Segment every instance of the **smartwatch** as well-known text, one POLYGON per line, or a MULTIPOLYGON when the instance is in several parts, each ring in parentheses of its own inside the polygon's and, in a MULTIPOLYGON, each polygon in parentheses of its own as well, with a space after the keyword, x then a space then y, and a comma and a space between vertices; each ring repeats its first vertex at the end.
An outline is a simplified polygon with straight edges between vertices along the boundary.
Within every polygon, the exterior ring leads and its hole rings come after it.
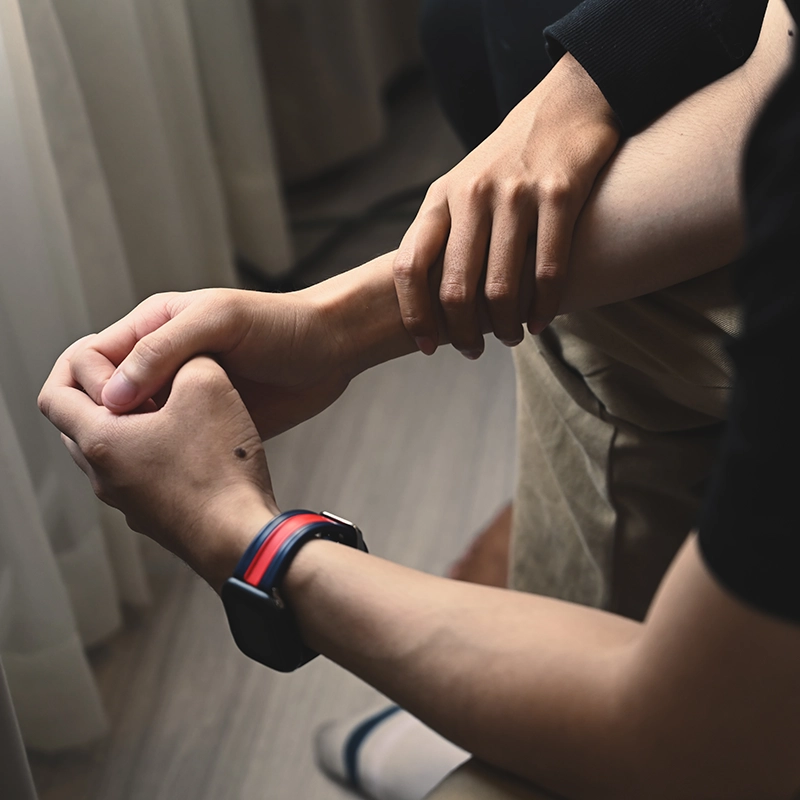
POLYGON ((238 563, 232 576, 223 585, 221 596, 234 641, 244 654, 277 671, 291 672, 319 655, 303 643, 295 618, 281 597, 279 586, 294 557, 303 545, 314 539, 328 540, 367 552, 361 532, 354 524, 327 512, 316 513, 300 509, 285 512, 276 517, 257 534, 238 563))

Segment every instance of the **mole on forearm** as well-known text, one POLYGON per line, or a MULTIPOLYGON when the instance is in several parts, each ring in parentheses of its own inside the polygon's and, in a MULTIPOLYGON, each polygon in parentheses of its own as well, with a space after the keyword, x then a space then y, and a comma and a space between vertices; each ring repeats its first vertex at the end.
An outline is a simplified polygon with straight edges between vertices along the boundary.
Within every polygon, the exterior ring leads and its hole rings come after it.
POLYGON ((246 450, 242 447, 238 447, 234 449, 234 454, 237 458, 242 459, 246 458, 247 454, 246 450))

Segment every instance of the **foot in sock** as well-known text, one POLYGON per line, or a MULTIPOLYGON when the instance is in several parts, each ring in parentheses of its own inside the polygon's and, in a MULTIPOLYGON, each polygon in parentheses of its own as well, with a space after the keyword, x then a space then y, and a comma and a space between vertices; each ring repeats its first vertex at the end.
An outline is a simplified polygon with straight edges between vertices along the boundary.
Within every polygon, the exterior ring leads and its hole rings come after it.
POLYGON ((327 723, 318 730, 315 743, 315 751, 318 764, 325 774, 372 800, 421 800, 453 770, 470 758, 468 753, 445 739, 408 713, 395 705, 390 706, 340 722, 327 723))

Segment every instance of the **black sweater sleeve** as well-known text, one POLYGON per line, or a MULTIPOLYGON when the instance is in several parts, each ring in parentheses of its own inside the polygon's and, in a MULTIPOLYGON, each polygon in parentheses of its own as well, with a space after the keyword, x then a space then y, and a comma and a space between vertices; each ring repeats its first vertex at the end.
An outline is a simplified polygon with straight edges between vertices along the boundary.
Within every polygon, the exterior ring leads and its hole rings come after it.
POLYGON ((617 115, 626 134, 632 134, 688 95, 728 73, 745 62, 756 46, 768 0, 585 0, 570 13, 545 29, 545 38, 550 56, 555 62, 567 51, 582 65, 598 86, 617 115))

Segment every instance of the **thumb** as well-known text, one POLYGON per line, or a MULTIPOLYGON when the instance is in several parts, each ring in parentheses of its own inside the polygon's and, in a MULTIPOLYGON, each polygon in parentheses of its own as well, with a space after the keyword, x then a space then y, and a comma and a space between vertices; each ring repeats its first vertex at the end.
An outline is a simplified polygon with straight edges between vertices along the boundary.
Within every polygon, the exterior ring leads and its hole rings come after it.
POLYGON ((186 311, 140 339, 120 364, 102 390, 102 402, 109 409, 116 412, 130 411, 152 397, 167 384, 184 363, 197 354, 218 348, 220 341, 213 342, 214 332, 212 326, 204 325, 192 311, 186 311))
MULTIPOLYGON (((167 405, 174 405, 181 402, 184 397, 196 395, 198 388, 203 387, 227 391, 234 388, 226 372, 212 357, 201 355, 190 359, 178 369, 173 379, 167 405)), ((197 397, 192 397, 192 402, 197 403, 197 397)))
POLYGON ((212 357, 199 356, 191 359, 179 368, 172 382, 170 392, 163 409, 174 418, 195 428, 199 425, 209 432, 208 439, 222 441, 234 431, 236 435, 260 444, 260 438, 244 403, 224 369, 212 357))

